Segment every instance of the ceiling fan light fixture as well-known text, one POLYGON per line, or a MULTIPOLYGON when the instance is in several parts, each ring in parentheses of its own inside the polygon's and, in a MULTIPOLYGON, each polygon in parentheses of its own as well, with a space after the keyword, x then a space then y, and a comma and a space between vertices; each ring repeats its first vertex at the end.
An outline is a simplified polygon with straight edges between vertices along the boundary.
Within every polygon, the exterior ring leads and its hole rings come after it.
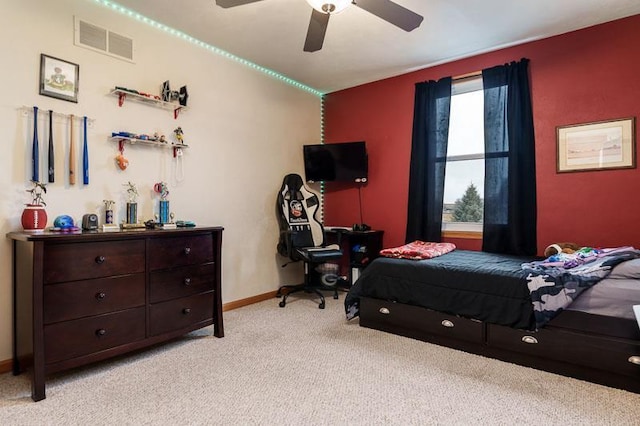
POLYGON ((341 12, 351 4, 353 0, 306 0, 314 9, 322 13, 327 14, 335 14, 341 12))

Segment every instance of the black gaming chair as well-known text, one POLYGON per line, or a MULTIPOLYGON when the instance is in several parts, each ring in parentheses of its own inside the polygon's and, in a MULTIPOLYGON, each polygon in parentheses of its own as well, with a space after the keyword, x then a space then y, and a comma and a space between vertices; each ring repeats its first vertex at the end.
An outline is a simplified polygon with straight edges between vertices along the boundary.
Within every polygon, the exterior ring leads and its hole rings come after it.
POLYGON ((326 262, 338 260, 343 256, 339 245, 325 246, 325 238, 323 226, 315 216, 319 206, 318 196, 304 186, 302 178, 296 174, 288 174, 284 179, 278 195, 276 207, 280 231, 280 237, 277 247, 278 253, 294 262, 304 261, 304 280, 302 284, 281 286, 277 292, 277 297, 283 296, 278 306, 285 307, 288 296, 297 292, 315 293, 321 300, 318 308, 325 309, 325 299, 320 290, 330 290, 334 292, 334 299, 338 298, 337 286, 338 276, 334 273, 318 272, 326 262))

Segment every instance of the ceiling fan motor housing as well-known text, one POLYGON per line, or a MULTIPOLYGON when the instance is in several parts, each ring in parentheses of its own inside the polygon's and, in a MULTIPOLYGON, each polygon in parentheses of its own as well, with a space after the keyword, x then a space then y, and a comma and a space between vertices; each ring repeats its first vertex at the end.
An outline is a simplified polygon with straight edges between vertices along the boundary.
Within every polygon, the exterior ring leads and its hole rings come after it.
POLYGON ((352 0, 306 0, 312 7, 320 12, 327 14, 335 14, 340 12, 352 4, 352 0))
POLYGON ((326 3, 322 5, 322 10, 327 13, 331 13, 334 12, 336 8, 334 4, 330 3, 326 3))

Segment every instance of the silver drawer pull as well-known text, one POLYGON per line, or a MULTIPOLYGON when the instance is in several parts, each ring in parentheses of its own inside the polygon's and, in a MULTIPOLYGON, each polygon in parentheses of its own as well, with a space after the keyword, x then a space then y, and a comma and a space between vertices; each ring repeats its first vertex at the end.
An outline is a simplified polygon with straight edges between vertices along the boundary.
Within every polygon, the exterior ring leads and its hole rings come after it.
POLYGON ((629 357, 628 361, 633 364, 640 365, 640 356, 633 356, 629 357))
POLYGON ((384 307, 383 307, 379 309, 379 312, 382 314, 390 314, 390 310, 388 308, 384 307))
POLYGON ((529 344, 537 344, 538 342, 538 341, 535 337, 527 335, 522 337, 522 342, 529 344))
POLYGON ((184 283, 187 287, 188 286, 191 284, 191 278, 188 277, 184 279, 184 283))
POLYGON ((184 249, 184 253, 185 255, 189 255, 191 252, 191 248, 189 247, 185 247, 184 249))
POLYGON ((441 325, 448 328, 452 328, 454 327, 454 323, 452 321, 444 319, 441 323, 441 325))

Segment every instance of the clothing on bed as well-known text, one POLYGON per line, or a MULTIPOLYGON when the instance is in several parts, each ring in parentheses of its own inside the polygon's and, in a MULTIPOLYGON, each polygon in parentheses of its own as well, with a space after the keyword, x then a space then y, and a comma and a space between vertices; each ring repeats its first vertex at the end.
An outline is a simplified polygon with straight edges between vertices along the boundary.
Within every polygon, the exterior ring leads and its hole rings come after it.
POLYGON ((383 258, 377 258, 368 266, 350 290, 345 299, 345 307, 348 319, 356 317, 359 313, 359 297, 368 297, 424 307, 438 311, 517 328, 530 329, 534 326, 533 310, 525 274, 522 270, 521 265, 536 259, 529 257, 509 256, 475 251, 455 250, 441 256, 426 260, 414 260, 383 258))
POLYGON ((451 243, 441 243, 427 242, 416 240, 416 241, 397 247, 384 249, 380 251, 380 255, 385 257, 410 259, 417 260, 434 258, 452 251, 457 247, 451 243))
POLYGON ((582 251, 583 256, 575 256, 574 258, 557 260, 550 258, 543 261, 526 263, 521 266, 527 275, 527 284, 530 291, 537 328, 544 326, 561 311, 565 309, 585 290, 596 284, 607 276, 611 271, 613 267, 623 262, 640 257, 640 252, 630 247, 624 247, 615 249, 607 249, 582 251))

